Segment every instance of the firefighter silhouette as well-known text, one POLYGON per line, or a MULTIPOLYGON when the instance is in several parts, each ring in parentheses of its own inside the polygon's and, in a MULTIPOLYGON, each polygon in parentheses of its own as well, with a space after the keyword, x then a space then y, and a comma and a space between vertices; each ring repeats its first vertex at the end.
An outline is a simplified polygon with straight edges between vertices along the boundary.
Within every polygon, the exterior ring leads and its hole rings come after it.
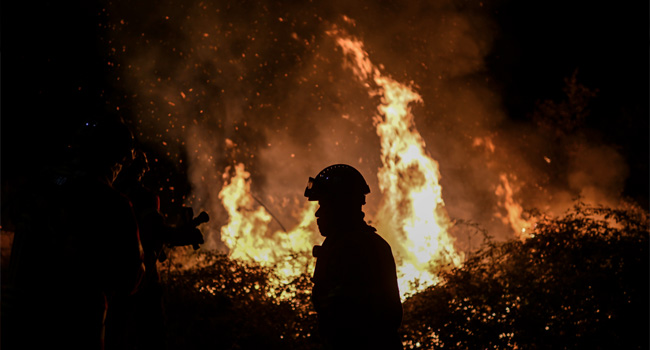
POLYGON ((337 164, 325 168, 314 178, 310 178, 305 194, 309 201, 319 201, 319 208, 315 214, 320 233, 326 237, 322 245, 314 247, 313 254, 317 259, 313 279, 312 301, 318 317, 319 332, 327 349, 403 349, 398 333, 402 318, 402 307, 397 282, 395 262, 389 244, 377 234, 375 229, 365 222, 362 207, 370 190, 361 173, 349 165, 337 164))
POLYGON ((201 231, 196 226, 210 219, 204 211, 195 219, 191 208, 183 207, 182 222, 176 226, 166 224, 165 219, 160 210, 160 197, 144 185, 143 178, 150 170, 146 153, 140 149, 135 149, 133 162, 121 172, 115 183, 115 187, 131 201, 140 231, 140 236, 144 253, 145 274, 141 284, 136 293, 126 298, 114 319, 108 319, 109 325, 114 325, 112 334, 107 333, 107 349, 152 349, 161 350, 166 348, 164 310, 162 300, 163 292, 157 262, 166 260, 165 249, 169 247, 192 245, 196 248, 204 242, 201 231))
POLYGON ((9 278, 11 300, 4 305, 3 344, 9 349, 39 349, 54 348, 77 349, 103 349, 106 313, 110 312, 114 300, 135 290, 144 272, 141 248, 136 221, 128 200, 113 188, 112 184, 123 165, 131 161, 133 137, 127 126, 117 120, 89 120, 83 124, 69 148, 70 156, 64 164, 60 164, 34 177, 34 181, 22 195, 18 211, 21 217, 15 218, 16 230, 11 256, 9 278))

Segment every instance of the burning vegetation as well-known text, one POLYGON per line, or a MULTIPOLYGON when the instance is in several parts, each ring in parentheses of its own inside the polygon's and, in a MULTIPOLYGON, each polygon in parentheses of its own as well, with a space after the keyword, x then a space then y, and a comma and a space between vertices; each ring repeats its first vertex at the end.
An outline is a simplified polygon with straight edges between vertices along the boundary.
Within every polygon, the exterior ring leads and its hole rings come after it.
MULTIPOLYGON (((153 166, 172 175, 155 183, 169 211, 181 203, 210 213, 213 220, 202 227, 207 241, 199 254, 176 249, 167 265, 167 280, 171 299, 190 297, 198 311, 208 299, 214 314, 204 316, 222 326, 234 317, 237 321, 230 327, 242 327, 229 338, 235 344, 259 341, 283 348, 310 348, 319 346, 308 301, 310 284, 307 277, 313 272, 312 247, 322 241, 315 224, 315 205, 302 199, 302 190, 310 173, 333 163, 348 163, 360 169, 371 186, 365 217, 392 246, 397 264, 400 291, 408 311, 404 342, 411 347, 473 347, 445 339, 445 328, 418 328, 412 321, 435 304, 424 296, 450 292, 457 274, 471 273, 487 250, 512 239, 526 246, 546 229, 543 218, 561 215, 579 198, 591 205, 620 206, 621 179, 627 172, 617 153, 574 136, 587 113, 575 104, 585 107, 593 93, 574 80, 567 80, 568 103, 545 103, 535 120, 561 120, 580 112, 554 145, 548 145, 545 136, 527 126, 516 128, 505 123, 498 96, 490 91, 489 79, 481 80, 483 61, 492 41, 490 20, 446 5, 426 10, 439 24, 432 33, 423 23, 411 23, 407 29, 420 35, 404 38, 398 29, 390 27, 391 35, 405 41, 385 44, 369 31, 366 16, 332 15, 313 7, 293 7, 291 11, 258 1, 250 9, 235 3, 172 2, 146 14, 132 12, 118 4, 109 9, 109 43, 125 95, 113 103, 131 108, 139 140, 157 157, 153 166), (617 165, 602 182, 575 165, 585 152, 599 152, 617 165), (186 176, 187 186, 174 185, 176 176, 186 176), (494 238, 482 245, 481 232, 487 232, 494 238), (277 320, 270 329, 261 318, 277 320), (238 314, 259 320, 252 325, 238 314), (562 154, 577 145, 577 153, 562 154), (402 48, 412 55, 399 54, 402 48)), ((513 323, 499 334, 506 347, 524 346, 513 323)), ((451 298, 447 307, 453 309, 466 302, 451 298)), ((457 326, 475 333, 470 324, 457 326)), ((428 319, 422 326, 437 327, 428 319)))
MULTIPOLYGON (((647 262, 650 232, 647 213, 637 208, 618 209, 594 208, 579 203, 563 217, 542 219, 531 231, 531 239, 495 242, 487 237, 484 245, 465 259, 460 267, 440 273, 441 283, 429 287, 405 300, 402 339, 406 349, 461 349, 584 348, 605 349, 621 347, 642 349, 646 343, 648 292, 647 280, 637 277, 649 274, 647 262)), ((167 314, 169 330, 168 341, 172 348, 195 348, 207 346, 227 348, 255 349, 261 346, 273 349, 321 349, 316 327, 316 319, 309 300, 310 274, 306 273, 277 288, 277 268, 202 253, 195 259, 203 263, 192 269, 175 269, 172 256, 165 276, 167 314), (292 291, 292 298, 284 298, 283 293, 292 291)))
POLYGON ((310 299, 313 246, 323 242, 313 217, 318 205, 301 196, 309 175, 329 164, 347 163, 362 171, 371 188, 364 210, 368 221, 393 248, 405 314, 402 331, 405 348, 515 349, 528 348, 609 348, 626 341, 640 349, 647 339, 639 337, 647 331, 647 294, 648 219, 646 211, 621 195, 630 168, 618 149, 581 130, 589 115, 590 101, 599 94, 581 84, 576 73, 566 79, 565 96, 538 103, 529 123, 508 115, 484 63, 497 33, 492 19, 469 5, 457 6, 450 0, 428 5, 409 4, 393 13, 377 6, 358 7, 339 0, 319 7, 292 3, 171 0, 137 12, 127 2, 115 1, 102 10, 106 56, 117 95, 107 96, 111 108, 130 113, 129 123, 151 160, 151 174, 143 181, 159 194, 169 221, 182 205, 210 213, 211 221, 201 226, 206 241, 199 252, 176 247, 160 265, 164 286, 169 348, 321 349, 310 299))

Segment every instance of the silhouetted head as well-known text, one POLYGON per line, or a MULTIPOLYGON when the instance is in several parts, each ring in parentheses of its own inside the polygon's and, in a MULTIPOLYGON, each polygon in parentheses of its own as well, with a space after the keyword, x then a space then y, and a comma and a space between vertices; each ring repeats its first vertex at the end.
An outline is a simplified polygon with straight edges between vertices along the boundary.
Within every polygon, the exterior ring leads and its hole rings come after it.
POLYGON ((93 174, 107 177, 111 183, 120 171, 122 166, 132 161, 133 157, 134 137, 128 127, 122 122, 115 120, 89 120, 82 123, 78 131, 74 145, 79 159, 80 165, 83 169, 93 174))
POLYGON ((124 166, 115 182, 115 186, 122 186, 127 187, 139 184, 143 177, 150 169, 146 153, 140 149, 135 149, 133 153, 133 160, 124 166))
POLYGON ((363 219, 362 205, 365 204, 365 197, 370 191, 369 187, 360 172, 351 166, 343 164, 335 164, 324 169, 314 178, 310 178, 304 194, 310 201, 319 201, 319 206, 316 215, 320 232, 324 236, 343 230, 350 225, 363 219))

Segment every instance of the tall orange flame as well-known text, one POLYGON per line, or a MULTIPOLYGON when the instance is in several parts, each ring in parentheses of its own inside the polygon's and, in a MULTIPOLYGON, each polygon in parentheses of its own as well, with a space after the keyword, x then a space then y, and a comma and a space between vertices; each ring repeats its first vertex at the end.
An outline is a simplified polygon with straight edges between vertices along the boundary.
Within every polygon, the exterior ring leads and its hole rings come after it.
POLYGON ((421 97, 410 88, 384 75, 370 60, 367 53, 363 49, 363 43, 358 40, 340 35, 337 30, 329 33, 339 35, 336 40, 348 60, 348 64, 358 79, 369 87, 368 93, 372 96, 381 96, 381 102, 374 120, 378 136, 380 137, 382 166, 378 173, 379 186, 383 196, 377 216, 377 223, 380 233, 384 232, 392 247, 397 259, 400 290, 403 297, 437 282, 435 271, 449 265, 456 266, 460 264, 462 259, 453 246, 453 238, 447 233, 451 224, 442 199, 442 189, 439 183, 440 175, 437 162, 427 155, 425 142, 417 130, 409 106, 410 102, 421 102, 421 97))

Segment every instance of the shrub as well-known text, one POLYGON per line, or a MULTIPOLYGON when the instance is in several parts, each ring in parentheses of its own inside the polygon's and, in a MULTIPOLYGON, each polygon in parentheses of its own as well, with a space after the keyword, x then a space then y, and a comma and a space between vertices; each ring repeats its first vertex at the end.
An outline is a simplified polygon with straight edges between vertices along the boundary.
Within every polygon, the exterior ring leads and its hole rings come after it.
POLYGON ((410 298, 405 302, 404 341, 408 348, 495 349, 612 349, 616 348, 637 349, 647 348, 649 323, 648 252, 649 227, 647 214, 638 210, 621 210, 587 207, 578 203, 574 209, 561 218, 543 220, 538 223, 531 238, 524 241, 511 241, 499 244, 490 243, 467 259, 464 265, 442 275, 444 282, 410 298))
POLYGON ((168 337, 167 342, 171 349, 319 349, 319 342, 314 332, 316 320, 310 303, 311 282, 308 275, 301 275, 291 283, 291 287, 298 291, 292 299, 279 298, 283 291, 277 289, 270 281, 273 276, 273 270, 255 264, 232 260, 223 255, 203 254, 201 266, 186 270, 171 270, 166 274, 164 300, 168 337))

